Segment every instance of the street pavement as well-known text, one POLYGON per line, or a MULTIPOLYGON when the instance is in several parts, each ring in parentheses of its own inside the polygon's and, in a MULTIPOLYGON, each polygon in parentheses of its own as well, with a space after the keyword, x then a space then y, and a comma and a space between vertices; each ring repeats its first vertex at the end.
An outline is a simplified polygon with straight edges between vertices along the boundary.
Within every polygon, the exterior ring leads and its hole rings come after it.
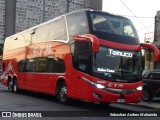
MULTIPOLYGON (((160 110, 160 98, 154 98, 150 103, 146 102, 134 103, 130 103, 127 105, 135 106, 144 107, 153 109, 158 110, 160 110)), ((7 88, 3 86, 0 84, 0 91, 6 93, 4 92, 8 92, 7 88)), ((28 93, 26 92, 26 94, 30 94, 28 93)), ((49 95, 48 97, 50 97, 49 95)), ((9 94, 10 94, 10 93, 9 92, 9 94)), ((35 94, 36 94, 36 93, 35 92, 35 94)), ((0 107, 0 109, 1 109, 1 108, 0 107)))
MULTIPOLYGON (((156 112, 160 110, 158 109, 157 108, 158 105, 160 108, 160 99, 154 99, 153 102, 149 103, 142 103, 144 102, 137 104, 123 104, 113 103, 107 107, 101 106, 98 104, 89 103, 81 101, 74 101, 69 105, 65 105, 58 103, 54 96, 43 94, 30 92, 22 91, 21 93, 17 94, 12 93, 7 90, 7 88, 3 87, 0 83, 0 111, 46 111, 68 111, 72 112, 70 114, 74 116, 80 116, 78 117, 63 117, 63 115, 58 117, 54 117, 54 119, 63 120, 77 120, 82 119, 97 120, 106 120, 107 118, 114 119, 114 118, 115 117, 99 117, 101 116, 93 117, 88 117, 85 112, 89 111, 93 112, 91 116, 95 116, 94 112, 97 111, 102 111, 105 113, 117 111, 122 112, 133 112, 133 113, 138 111, 142 112, 146 111, 150 112, 148 111, 156 112), (151 106, 153 107, 148 107, 151 106)), ((123 118, 121 117, 115 118, 117 120, 121 120, 123 118)), ((139 120, 143 120, 141 117, 137 119, 139 120)), ((149 120, 152 120, 152 117, 149 117, 149 120)), ((38 120, 41 118, 33 118, 38 120)), ((153 120, 155 120, 155 117, 153 117, 153 120)), ((128 117, 125 118, 129 119, 128 117)), ((135 117, 132 118, 135 119, 135 117)), ((102 116, 104 115, 103 113, 102 116)))
POLYGON ((131 105, 143 107, 149 108, 153 109, 160 110, 160 98, 154 98, 150 103, 146 102, 141 102, 136 104, 132 103, 129 104, 131 105))

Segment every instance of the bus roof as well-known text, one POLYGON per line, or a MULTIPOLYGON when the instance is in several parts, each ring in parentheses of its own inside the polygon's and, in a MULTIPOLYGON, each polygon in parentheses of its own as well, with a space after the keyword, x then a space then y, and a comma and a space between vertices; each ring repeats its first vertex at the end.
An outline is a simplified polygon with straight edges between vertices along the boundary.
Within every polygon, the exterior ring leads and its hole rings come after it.
POLYGON ((17 33, 13 35, 7 37, 7 38, 10 37, 14 37, 18 36, 18 35, 28 31, 30 30, 34 30, 39 27, 49 23, 58 19, 64 16, 68 16, 68 15, 80 13, 85 12, 93 12, 91 11, 95 12, 105 14, 111 15, 123 18, 124 19, 129 19, 127 18, 119 15, 108 13, 109 12, 104 12, 99 10, 87 9, 80 9, 82 10, 78 10, 71 12, 67 13, 57 17, 45 22, 40 24, 27 29, 23 31, 17 33))

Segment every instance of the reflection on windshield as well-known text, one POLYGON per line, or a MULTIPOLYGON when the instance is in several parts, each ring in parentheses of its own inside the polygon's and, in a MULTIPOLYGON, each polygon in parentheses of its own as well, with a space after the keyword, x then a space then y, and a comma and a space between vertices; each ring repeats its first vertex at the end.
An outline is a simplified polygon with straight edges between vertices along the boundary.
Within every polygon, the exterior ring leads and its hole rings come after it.
POLYGON ((120 80, 127 81, 134 81, 139 80, 139 79, 141 76, 141 53, 139 52, 126 51, 122 51, 120 50, 103 47, 101 45, 100 50, 100 51, 94 55, 94 66, 93 64, 94 70, 94 74, 98 77, 100 77, 104 79, 108 79, 116 81, 120 80))
POLYGON ((97 31, 109 33, 114 34, 126 36, 137 38, 138 38, 138 36, 134 27, 131 21, 122 17, 117 16, 113 16, 105 14, 103 14, 91 13, 90 15, 92 23, 93 31, 97 31))

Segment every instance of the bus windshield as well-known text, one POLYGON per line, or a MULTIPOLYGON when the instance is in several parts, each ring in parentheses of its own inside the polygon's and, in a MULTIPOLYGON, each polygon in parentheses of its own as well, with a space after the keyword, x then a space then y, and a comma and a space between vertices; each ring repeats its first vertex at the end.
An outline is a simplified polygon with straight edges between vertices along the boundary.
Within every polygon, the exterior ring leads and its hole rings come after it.
POLYGON ((109 48, 101 46, 100 45, 100 50, 99 52, 94 54, 93 67, 93 72, 95 76, 104 79, 114 81, 132 82, 136 82, 140 80, 141 76, 141 52, 125 51, 109 48))
POLYGON ((91 28, 93 33, 94 34, 100 38, 109 40, 117 42, 120 42, 128 44, 130 43, 133 44, 139 44, 138 37, 136 30, 134 26, 130 20, 124 17, 112 15, 111 14, 95 12, 91 12, 90 14, 91 26, 92 24, 91 28))

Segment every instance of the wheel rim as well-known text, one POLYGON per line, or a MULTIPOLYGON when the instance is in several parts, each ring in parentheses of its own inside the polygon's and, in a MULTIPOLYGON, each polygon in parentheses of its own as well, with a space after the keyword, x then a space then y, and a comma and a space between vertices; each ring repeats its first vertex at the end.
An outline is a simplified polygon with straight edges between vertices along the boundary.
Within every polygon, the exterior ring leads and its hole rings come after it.
POLYGON ((148 90, 144 90, 142 96, 143 100, 146 101, 149 99, 150 95, 149 91, 148 90))
POLYGON ((8 89, 11 90, 12 89, 12 85, 13 85, 12 81, 9 81, 8 85, 8 89))
POLYGON ((67 90, 66 86, 63 86, 60 91, 60 97, 61 101, 65 101, 67 96, 67 90))
POLYGON ((14 86, 15 87, 13 88, 15 93, 17 90, 17 86, 15 82, 14 86))

